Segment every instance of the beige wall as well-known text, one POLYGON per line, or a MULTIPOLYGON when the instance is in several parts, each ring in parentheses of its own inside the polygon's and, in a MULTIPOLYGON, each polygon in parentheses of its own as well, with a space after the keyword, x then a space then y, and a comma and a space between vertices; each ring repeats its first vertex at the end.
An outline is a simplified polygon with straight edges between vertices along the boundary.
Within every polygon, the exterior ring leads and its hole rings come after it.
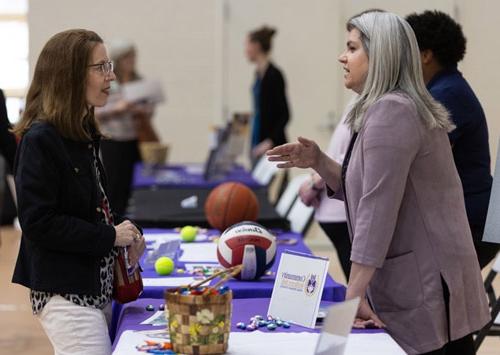
POLYGON ((151 0, 140 2, 131 0, 87 1, 31 0, 29 13, 31 64, 35 60, 42 46, 53 33, 71 27, 84 27, 94 29, 108 40, 118 37, 130 38, 136 42, 139 52, 139 70, 145 77, 161 79, 167 91, 168 103, 159 107, 155 121, 162 138, 173 145, 172 159, 176 161, 203 161, 206 155, 209 126, 219 123, 232 112, 251 109, 250 85, 253 79, 253 69, 243 56, 243 43, 247 31, 264 23, 277 26, 279 30, 275 43, 274 59, 284 70, 288 80, 293 119, 289 129, 291 139, 301 134, 317 139, 324 147, 329 135, 327 125, 332 111, 338 117, 351 94, 342 87, 340 66, 335 61, 344 44, 344 21, 352 15, 367 8, 377 7, 405 15, 411 12, 427 9, 438 9, 448 12, 462 23, 468 40, 468 49, 466 58, 460 67, 476 92, 486 112, 490 129, 490 145, 495 157, 500 129, 500 101, 497 97, 500 73, 496 68, 500 52, 498 15, 500 11, 500 2, 493 0, 472 1, 462 0, 422 0, 416 1, 374 0, 151 0))
POLYGON ((52 34, 65 29, 82 27, 95 30, 107 40, 118 38, 126 38, 132 40, 137 44, 139 56, 139 72, 146 78, 157 78, 163 82, 169 102, 157 108, 155 123, 164 140, 173 144, 173 159, 183 161, 200 161, 205 159, 209 127, 220 120, 221 67, 220 32, 220 0, 151 0, 140 2, 133 0, 120 0, 106 1, 94 0, 78 1, 56 0, 31 0, 29 11, 30 53, 31 67, 35 61, 43 45, 52 34))

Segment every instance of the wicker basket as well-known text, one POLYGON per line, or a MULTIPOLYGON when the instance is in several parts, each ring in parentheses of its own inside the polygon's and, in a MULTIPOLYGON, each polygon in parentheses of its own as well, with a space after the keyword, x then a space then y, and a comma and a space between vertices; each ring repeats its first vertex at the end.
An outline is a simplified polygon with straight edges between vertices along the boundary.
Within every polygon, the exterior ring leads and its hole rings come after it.
POLYGON ((158 142, 141 142, 139 148, 140 146, 140 151, 143 162, 147 164, 154 165, 158 165, 165 164, 167 160, 168 154, 169 146, 158 142))
POLYGON ((187 354, 224 354, 227 350, 231 323, 232 299, 232 291, 223 294, 193 295, 182 295, 173 290, 166 290, 165 295, 166 302, 169 315, 169 322, 170 340, 173 346, 173 350, 178 353, 187 354))

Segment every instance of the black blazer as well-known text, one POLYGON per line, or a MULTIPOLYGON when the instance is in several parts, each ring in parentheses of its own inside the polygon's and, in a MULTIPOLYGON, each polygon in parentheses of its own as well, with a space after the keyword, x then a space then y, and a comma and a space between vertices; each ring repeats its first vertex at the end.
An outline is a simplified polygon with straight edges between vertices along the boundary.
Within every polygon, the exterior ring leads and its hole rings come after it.
POLYGON ((11 170, 13 168, 14 162, 17 146, 16 140, 14 134, 10 132, 11 126, 10 122, 8 118, 4 93, 0 89, 0 151, 6 160, 11 170))
POLYGON ((269 138, 272 141, 274 146, 280 145, 287 142, 285 127, 289 121, 290 115, 286 94, 286 85, 284 77, 279 69, 271 63, 270 63, 262 79, 260 93, 260 122, 259 143, 269 138))
MULTIPOLYGON (((12 281, 35 290, 46 291, 63 294, 67 293, 95 295, 100 294, 100 259, 111 251, 115 242, 115 227, 101 223, 100 201, 93 163, 93 149, 99 149, 99 140, 84 142, 77 142, 61 137, 55 128, 48 123, 36 122, 22 138, 16 157, 14 169, 18 203, 18 213, 22 231, 21 245, 12 281)), ((116 225, 124 219, 114 215, 116 225)), ((104 177, 104 169, 99 161, 100 172, 104 177)))

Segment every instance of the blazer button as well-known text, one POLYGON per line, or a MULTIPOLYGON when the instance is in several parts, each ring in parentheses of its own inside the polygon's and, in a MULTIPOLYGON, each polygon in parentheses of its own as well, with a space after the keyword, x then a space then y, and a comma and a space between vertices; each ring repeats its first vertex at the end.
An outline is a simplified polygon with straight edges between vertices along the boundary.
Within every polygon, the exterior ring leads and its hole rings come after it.
POLYGON ((92 145, 90 142, 88 145, 88 149, 92 149, 92 145))
POLYGON ((79 168, 74 168, 75 173, 78 173, 79 172, 79 168))
POLYGON ((100 213, 101 211, 102 213, 102 210, 99 206, 98 208, 97 206, 96 211, 100 213))

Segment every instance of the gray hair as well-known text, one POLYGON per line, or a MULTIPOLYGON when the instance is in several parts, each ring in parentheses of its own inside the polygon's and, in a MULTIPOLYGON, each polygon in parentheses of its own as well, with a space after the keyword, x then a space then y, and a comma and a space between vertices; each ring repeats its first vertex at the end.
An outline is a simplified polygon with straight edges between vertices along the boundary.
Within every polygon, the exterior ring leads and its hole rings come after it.
POLYGON ((453 128, 448 112, 443 106, 433 99, 424 84, 419 49, 413 30, 405 20, 394 14, 386 12, 366 12, 349 20, 347 24, 347 30, 350 31, 355 28, 360 32, 362 45, 369 59, 369 67, 364 87, 347 116, 346 121, 353 131, 359 131, 363 125, 364 115, 368 108, 385 94, 396 91, 402 91, 415 103, 417 111, 428 128, 441 128, 449 131, 453 128))

